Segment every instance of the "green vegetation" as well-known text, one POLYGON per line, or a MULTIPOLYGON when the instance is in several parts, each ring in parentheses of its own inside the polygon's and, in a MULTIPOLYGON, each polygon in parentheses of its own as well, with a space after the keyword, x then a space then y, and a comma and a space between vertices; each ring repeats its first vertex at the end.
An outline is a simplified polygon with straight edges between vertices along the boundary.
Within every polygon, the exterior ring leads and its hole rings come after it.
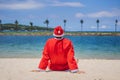
MULTIPOLYGON (((30 21, 29 25, 27 25, 19 24, 19 23, 16 19, 14 23, 12 23, 2 24, 2 20, 0 20, 0 35, 22 35, 26 36, 27 35, 52 35, 53 33, 53 28, 48 27, 49 23, 49 21, 47 18, 44 22, 45 25, 46 23, 46 27, 38 26, 34 26, 32 21, 31 23, 30 21)), ((95 35, 102 36, 112 36, 110 35, 115 36, 120 36, 120 32, 117 31, 117 25, 118 21, 116 18, 115 23, 115 30, 112 32, 99 31, 99 25, 100 21, 98 18, 96 21, 97 26, 96 24, 96 26, 97 30, 95 31, 83 31, 84 26, 83 25, 84 21, 82 18, 80 21, 81 27, 81 31, 77 32, 72 32, 68 31, 68 33, 65 29, 67 20, 65 19, 63 20, 64 26, 64 30, 66 35, 73 35, 86 36, 90 35, 91 36, 97 36, 95 35)))
POLYGON ((24 25, 20 24, 19 25, 17 21, 15 21, 15 24, 8 23, 6 24, 2 24, 1 31, 9 30, 10 31, 36 31, 34 30, 38 31, 36 30, 41 31, 46 31, 44 30, 52 31, 53 29, 54 28, 49 28, 37 26, 33 26, 33 24, 34 23, 30 22, 30 26, 28 25, 24 25))
POLYGON ((41 32, 0 32, 0 35, 12 35, 21 36, 19 35, 26 36, 35 36, 48 35, 52 35, 53 32, 48 31, 50 32, 46 31, 42 32, 44 31, 41 32))

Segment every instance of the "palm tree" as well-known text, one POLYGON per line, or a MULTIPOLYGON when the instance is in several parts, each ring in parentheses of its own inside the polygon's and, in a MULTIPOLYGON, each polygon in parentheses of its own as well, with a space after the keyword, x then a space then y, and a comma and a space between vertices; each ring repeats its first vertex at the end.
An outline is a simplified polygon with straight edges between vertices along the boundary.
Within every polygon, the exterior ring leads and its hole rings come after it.
POLYGON ((49 21, 47 18, 44 23, 45 25, 46 23, 47 29, 48 31, 48 27, 49 21))
POLYGON ((97 33, 99 30, 99 21, 100 23, 99 19, 96 20, 97 26, 97 33))
POLYGON ((33 28, 33 24, 34 23, 30 22, 30 30, 34 29, 33 28))
POLYGON ((82 33, 83 25, 84 21, 82 19, 80 20, 81 26, 81 31, 82 33))
POLYGON ((67 20, 65 19, 63 20, 64 24, 64 32, 65 30, 67 20))
POLYGON ((117 26, 118 20, 116 18, 115 23, 115 33, 117 30, 117 26))
POLYGON ((2 31, 2 20, 0 20, 0 31, 2 31))
POLYGON ((16 19, 15 24, 15 29, 17 32, 18 28, 18 21, 16 19))

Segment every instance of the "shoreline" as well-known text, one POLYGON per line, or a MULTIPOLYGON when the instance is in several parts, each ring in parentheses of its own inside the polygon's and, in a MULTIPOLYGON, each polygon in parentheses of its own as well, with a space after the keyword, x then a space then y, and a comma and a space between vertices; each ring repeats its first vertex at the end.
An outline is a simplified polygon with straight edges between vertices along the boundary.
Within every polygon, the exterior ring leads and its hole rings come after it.
POLYGON ((87 79, 92 80, 119 80, 120 72, 119 68, 120 66, 120 60, 106 60, 90 59, 92 60, 84 59, 79 59, 78 65, 79 69, 80 70, 85 71, 85 74, 80 74, 74 73, 74 74, 69 72, 59 71, 42 72, 31 72, 31 70, 33 70, 37 69, 37 67, 39 63, 40 59, 30 59, 32 58, 27 59, 23 58, 25 59, 15 59, 17 58, 11 59, 9 58, 5 59, 1 59, 0 57, 0 73, 1 71, 0 76, 1 80, 39 80, 37 79, 46 80, 62 80, 60 79, 65 80, 89 80, 87 79))
MULTIPOLYGON (((65 35, 68 36, 120 36, 120 32, 91 32, 87 31, 89 32, 65 32, 65 35)), ((14 36, 48 36, 53 35, 53 32, 49 31, 51 32, 47 31, 42 31, 44 32, 0 32, 0 36, 11 36, 9 35, 14 36)))
MULTIPOLYGON (((84 60, 120 60, 119 58, 77 58, 75 59, 84 60)), ((40 57, 0 57, 0 59, 41 59, 41 55, 40 57)))

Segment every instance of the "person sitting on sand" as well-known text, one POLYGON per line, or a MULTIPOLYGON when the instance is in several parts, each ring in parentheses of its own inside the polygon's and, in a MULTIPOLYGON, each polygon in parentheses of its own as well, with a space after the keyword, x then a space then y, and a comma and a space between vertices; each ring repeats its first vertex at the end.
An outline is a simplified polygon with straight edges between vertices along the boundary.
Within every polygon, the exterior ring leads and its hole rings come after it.
POLYGON ((43 54, 42 52, 42 57, 40 61, 39 66, 38 65, 39 70, 33 70, 33 72, 37 72, 46 71, 46 69, 48 66, 50 70, 53 71, 64 71, 68 70, 73 73, 83 73, 83 72, 78 70, 78 66, 76 61, 74 57, 74 50, 72 42, 68 39, 63 37, 64 35, 64 31, 61 26, 58 26, 54 28, 53 36, 55 36, 55 38, 52 38, 48 39, 44 47, 43 54))

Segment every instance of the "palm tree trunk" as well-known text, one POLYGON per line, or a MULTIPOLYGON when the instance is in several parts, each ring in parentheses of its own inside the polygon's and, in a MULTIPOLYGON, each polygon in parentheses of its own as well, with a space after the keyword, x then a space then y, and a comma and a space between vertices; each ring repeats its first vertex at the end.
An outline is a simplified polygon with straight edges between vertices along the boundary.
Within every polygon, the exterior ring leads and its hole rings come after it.
POLYGON ((97 32, 99 32, 99 23, 97 23, 97 32))
POLYGON ((47 25, 47 32, 48 30, 48 23, 47 25))
POLYGON ((65 32, 66 23, 64 23, 64 30, 65 32))
POLYGON ((117 24, 115 24, 115 33, 117 30, 117 24))
POLYGON ((83 24, 81 24, 81 33, 83 30, 83 24))

